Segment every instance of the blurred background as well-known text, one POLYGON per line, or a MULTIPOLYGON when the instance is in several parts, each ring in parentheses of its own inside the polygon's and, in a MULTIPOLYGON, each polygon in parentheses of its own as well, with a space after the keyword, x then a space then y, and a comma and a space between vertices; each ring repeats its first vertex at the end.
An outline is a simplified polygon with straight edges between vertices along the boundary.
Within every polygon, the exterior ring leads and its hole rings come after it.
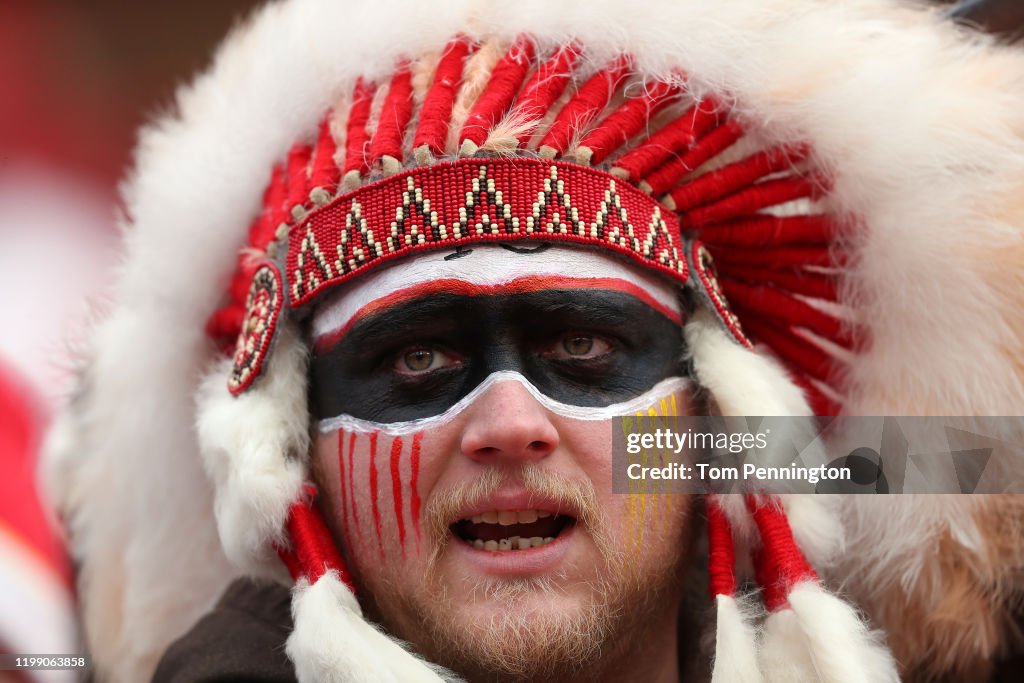
MULTIPOLYGON (((0 289, 0 486, 0 653, 67 654, 82 652, 74 629, 72 571, 34 478, 37 454, 47 423, 69 389, 73 368, 73 349, 102 305, 115 263, 118 206, 117 185, 129 166, 137 127, 171 106, 175 87, 208 62, 213 49, 234 22, 260 3, 255 0, 182 0, 172 3, 142 3, 130 0, 3 0, 0 4, 0 289)), ((1021 36, 1024 25, 1024 0, 968 0, 950 8, 965 19, 1008 40, 1021 36)), ((75 681, 68 672, 20 673, 0 671, 0 681, 75 681)))
MULTIPOLYGON (((171 105, 175 87, 208 62, 212 50, 234 22, 257 4, 254 0, 181 1, 173 3, 143 3, 126 0, 3 0, 0 4, 0 289, 0 482, 0 653, 67 654, 82 652, 74 627, 71 570, 35 482, 35 464, 44 428, 70 386, 75 344, 102 305, 117 245, 117 185, 129 165, 137 127, 171 105)), ((72 672, 0 672, 0 681, 76 681, 72 672)))

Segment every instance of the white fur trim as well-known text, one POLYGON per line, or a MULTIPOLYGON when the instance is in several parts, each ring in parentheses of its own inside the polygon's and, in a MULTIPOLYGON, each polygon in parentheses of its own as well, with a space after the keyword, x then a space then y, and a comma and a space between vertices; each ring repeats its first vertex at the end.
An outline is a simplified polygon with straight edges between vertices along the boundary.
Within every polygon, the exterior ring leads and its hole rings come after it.
POLYGON ((899 683, 899 676, 892 656, 882 643, 878 633, 872 633, 851 606, 826 591, 815 582, 804 582, 795 586, 787 597, 798 620, 821 683, 899 683))
POLYGON ((716 627, 715 656, 712 673, 711 683, 761 683, 763 679, 759 667, 757 653, 756 631, 750 622, 751 616, 732 596, 718 595, 716 599, 716 627))
POLYGON ((841 521, 838 496, 788 494, 778 496, 797 545, 816 570, 820 572, 832 566, 844 547, 844 529, 841 521))
POLYGON ((808 649, 799 620, 791 608, 782 608, 768 615, 763 623, 761 646, 759 650, 761 670, 765 683, 821 683, 808 649))
POLYGON ((738 344, 707 311, 698 310, 687 324, 684 331, 699 384, 707 389, 717 404, 721 414, 728 416, 807 416, 813 414, 802 394, 778 363, 762 354, 755 353, 738 344))
POLYGON ((300 683, 438 683, 458 680, 455 676, 412 655, 399 643, 365 621, 355 597, 333 572, 328 572, 312 585, 303 578, 293 588, 292 611, 295 627, 287 641, 286 652, 293 663, 300 683))
POLYGON ((198 427, 200 448, 206 470, 216 488, 215 506, 217 526, 227 557, 250 573, 285 577, 282 565, 275 555, 273 544, 285 541, 284 528, 290 505, 299 498, 307 473, 306 460, 309 447, 309 417, 306 394, 307 374, 307 351, 290 322, 281 320, 273 349, 264 372, 249 389, 235 397, 227 389, 227 378, 233 362, 228 358, 217 364, 204 380, 198 398, 198 427))

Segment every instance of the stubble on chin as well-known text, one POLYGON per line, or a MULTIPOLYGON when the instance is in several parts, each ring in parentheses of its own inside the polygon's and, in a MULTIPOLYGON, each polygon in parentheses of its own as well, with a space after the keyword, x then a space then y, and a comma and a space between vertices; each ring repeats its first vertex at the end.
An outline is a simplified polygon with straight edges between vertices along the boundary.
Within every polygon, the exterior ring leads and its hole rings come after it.
POLYGON ((662 612, 666 605, 678 604, 681 592, 681 564, 686 552, 670 552, 643 567, 631 562, 613 544, 590 481, 568 480, 528 466, 521 477, 528 488, 556 500, 572 500, 571 508, 581 512, 577 522, 594 541, 601 556, 600 578, 581 585, 563 573, 529 579, 481 579, 470 585, 448 586, 439 568, 450 539, 448 524, 463 506, 486 498, 501 485, 504 477, 497 469, 465 486, 444 492, 431 500, 424 513, 425 540, 432 549, 425 571, 410 585, 391 575, 381 576, 377 586, 370 587, 374 596, 372 612, 394 635, 409 641, 421 654, 475 681, 527 681, 593 679, 627 653, 631 645, 651 630, 651 615, 662 612), (524 609, 523 605, 557 604, 573 605, 565 610, 524 609), (484 618, 472 608, 486 606, 484 618), (566 600, 569 591, 576 593, 573 601, 566 600))

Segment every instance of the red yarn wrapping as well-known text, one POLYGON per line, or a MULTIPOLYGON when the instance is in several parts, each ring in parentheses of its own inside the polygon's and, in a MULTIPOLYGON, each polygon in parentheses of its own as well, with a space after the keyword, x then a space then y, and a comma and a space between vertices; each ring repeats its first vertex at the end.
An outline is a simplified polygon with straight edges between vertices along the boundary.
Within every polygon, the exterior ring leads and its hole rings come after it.
POLYGON ((838 301, 838 284, 833 276, 806 271, 796 272, 775 270, 738 265, 731 265, 724 262, 715 261, 722 281, 735 280, 758 284, 773 285, 780 289, 812 298, 822 299, 830 301, 838 301))
MULTIPOLYGON (((548 111, 564 90, 579 56, 579 48, 571 44, 560 48, 546 61, 539 67, 527 81, 515 106, 516 116, 526 121, 539 121, 548 111)), ((519 136, 520 145, 526 143, 533 133, 533 128, 519 136)))
POLYGON ((391 80, 389 88, 381 109, 379 121, 370 148, 370 163, 376 162, 386 155, 403 162, 403 139, 413 111, 413 97, 412 74, 408 64, 403 64, 396 71, 391 80))
POLYGON ((346 127, 346 145, 344 165, 342 169, 342 176, 354 171, 361 175, 367 172, 368 166, 366 151, 366 147, 369 140, 367 125, 371 111, 372 102, 376 88, 375 84, 365 82, 360 77, 355 86, 352 103, 346 127))
POLYGON ((671 157, 690 145, 718 121, 717 104, 711 99, 700 102, 675 119, 669 122, 657 132, 615 162, 614 166, 618 173, 634 180, 645 177, 671 157))
POLYGON ((578 131, 584 130, 606 106, 629 68, 628 58, 620 57, 610 66, 599 71, 582 86, 577 91, 562 108, 541 142, 540 147, 549 147, 558 155, 564 152, 578 131))
POLYGON ((730 248, 746 248, 792 246, 827 246, 833 241, 835 226, 829 217, 824 215, 802 215, 781 217, 768 214, 760 214, 714 225, 702 225, 700 229, 700 237, 706 244, 721 245, 730 248))
POLYGON ((350 576, 318 508, 310 497, 292 504, 286 526, 293 547, 289 550, 283 549, 278 550, 279 555, 288 567, 294 580, 303 575, 312 585, 328 571, 335 570, 344 584, 354 592, 354 586, 350 576))
POLYGON ((791 329, 779 330, 775 325, 775 321, 770 318, 771 312, 761 313, 736 306, 737 311, 741 316, 745 328, 751 336, 768 345, 777 356, 801 374, 805 374, 828 385, 833 368, 839 361, 834 359, 818 346, 802 337, 798 331, 791 329))
POLYGON ((225 355, 232 355, 235 347, 235 342, 241 330, 246 311, 244 305, 232 304, 214 312, 207 321, 205 328, 205 332, 208 337, 216 342, 218 350, 225 355))
POLYGON ((685 220, 692 225, 708 225, 726 221, 740 217, 752 215, 761 209, 778 205, 798 199, 811 198, 820 195, 821 184, 812 178, 798 176, 761 182, 711 204, 697 208, 685 213, 685 220))
POLYGON ((837 318, 785 293, 771 287, 746 285, 733 281, 721 283, 728 300, 738 308, 767 313, 777 320, 786 322, 790 325, 805 328, 839 345, 849 348, 852 344, 850 333, 837 318))
POLYGON ((756 559, 757 568, 756 573, 763 590, 762 596, 766 607, 769 611, 774 611, 786 604, 787 597, 793 586, 800 581, 809 580, 817 581, 818 577, 795 542, 787 518, 776 502, 758 504, 754 496, 747 496, 747 505, 752 513, 761 538, 762 548, 756 559))
POLYGON ((737 586, 734 569, 735 561, 735 553, 731 528, 725 515, 717 503, 709 499, 706 506, 709 554, 708 563, 709 587, 712 600, 719 595, 733 596, 736 592, 737 586))
POLYGON ((682 156, 670 159, 652 172, 642 179, 650 186, 652 195, 660 196, 676 185, 686 174, 696 169, 728 148, 743 136, 743 130, 737 122, 731 120, 716 128, 700 139, 682 156))
POLYGON ((766 560, 766 554, 763 549, 759 549, 753 553, 754 577, 758 585, 762 587, 761 598, 766 608, 770 611, 774 611, 786 605, 786 592, 775 564, 766 560))
POLYGON ((470 43, 465 39, 455 39, 447 45, 435 72, 433 82, 425 97, 420 112, 419 121, 414 138, 414 148, 425 146, 435 155, 443 154, 451 116, 461 79, 465 60, 470 51, 470 43))
POLYGON ((492 127, 508 110, 528 74, 535 50, 533 42, 525 37, 519 37, 495 66, 488 82, 467 118, 460 133, 460 141, 468 140, 478 146, 483 144, 492 127))
POLYGON ((336 144, 331 130, 330 121, 332 117, 332 111, 328 113, 321 122, 317 142, 315 147, 312 167, 309 184, 311 190, 321 188, 328 191, 332 191, 337 187, 340 175, 340 171, 334 158, 336 153, 336 144))
MULTIPOLYGON (((312 153, 312 146, 305 144, 297 144, 292 147, 288 154, 287 165, 287 174, 288 192, 287 203, 288 207, 300 206, 306 204, 309 189, 308 182, 308 168, 312 153)), ((286 215, 285 221, 289 220, 286 215)))
POLYGON ((303 569, 298 558, 294 552, 278 548, 277 551, 279 557, 285 565, 293 581, 297 581, 304 576, 303 569))
POLYGON ((842 265, 845 257, 842 253, 824 246, 819 247, 787 247, 775 249, 754 248, 750 249, 729 248, 727 259, 733 266, 738 265, 775 269, 792 270, 798 270, 806 266, 832 267, 842 265))
POLYGON ((807 157, 809 150, 805 147, 778 147, 773 149, 764 151, 710 172, 673 190, 669 195, 675 204, 675 211, 684 211, 727 196, 749 185, 764 176, 786 170, 807 157))
MULTIPOLYGON (((275 236, 278 226, 282 223, 287 221, 288 197, 287 181, 284 169, 280 163, 273 167, 270 181, 263 195, 262 213, 252 223, 249 231, 248 246, 263 251, 269 243, 275 236)), ((248 279, 240 285, 242 289, 239 297, 234 295, 232 300, 244 302, 249 286, 248 279)))
POLYGON ((800 375, 798 370, 789 364, 785 365, 790 372, 792 379, 804 393, 809 405, 816 416, 836 416, 841 414, 841 405, 837 403, 806 378, 800 375))
POLYGON ((670 83, 658 82, 646 88, 640 96, 627 98, 624 103, 612 112, 581 141, 580 146, 591 150, 590 164, 600 164, 606 157, 643 129, 654 115, 668 104, 676 90, 670 83))

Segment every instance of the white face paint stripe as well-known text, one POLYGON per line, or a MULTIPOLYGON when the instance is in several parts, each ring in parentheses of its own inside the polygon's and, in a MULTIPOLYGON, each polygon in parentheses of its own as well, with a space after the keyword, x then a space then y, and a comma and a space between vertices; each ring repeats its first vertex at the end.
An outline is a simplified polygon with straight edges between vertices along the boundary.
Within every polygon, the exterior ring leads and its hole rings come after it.
POLYGON ((680 320, 677 285, 596 251, 560 246, 529 253, 514 253, 498 245, 476 245, 465 255, 445 261, 446 252, 432 252, 405 260, 396 266, 383 269, 335 292, 317 310, 311 323, 314 342, 327 335, 335 337, 361 316, 421 292, 425 296, 447 282, 479 287, 478 293, 500 293, 501 286, 510 286, 514 290, 514 283, 540 283, 549 277, 551 282, 577 280, 581 288, 601 287, 627 291, 644 300, 671 319, 680 320))
POLYGON ((663 380, 646 392, 628 401, 603 407, 588 407, 574 406, 556 401, 544 395, 519 372, 501 371, 490 375, 466 396, 440 415, 410 421, 394 423, 379 423, 343 415, 319 420, 318 429, 321 434, 327 434, 342 429, 351 432, 361 433, 380 432, 389 436, 402 436, 442 426, 450 422, 493 386, 505 382, 519 382, 543 408, 561 417, 584 421, 597 421, 635 414, 638 410, 645 410, 670 394, 688 391, 693 383, 686 377, 673 377, 663 380))

